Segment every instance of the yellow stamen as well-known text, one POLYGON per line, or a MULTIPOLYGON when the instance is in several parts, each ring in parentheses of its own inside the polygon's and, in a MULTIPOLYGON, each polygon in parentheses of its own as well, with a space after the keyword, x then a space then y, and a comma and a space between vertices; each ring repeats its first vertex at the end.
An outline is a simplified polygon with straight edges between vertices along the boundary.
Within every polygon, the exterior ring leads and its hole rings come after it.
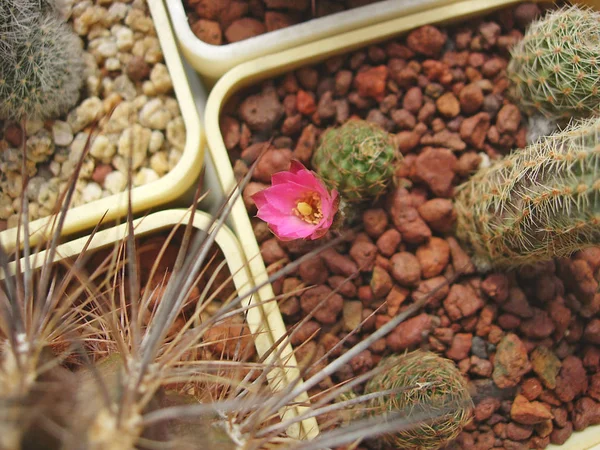
POLYGON ((313 213, 313 209, 312 207, 309 203, 305 202, 300 202, 297 204, 297 208, 301 215, 308 216, 313 213))
POLYGON ((318 224, 321 219, 322 219, 323 215, 321 208, 321 199, 317 193, 312 192, 296 202, 296 206, 293 210, 293 214, 294 214, 305 222, 312 224, 318 224))

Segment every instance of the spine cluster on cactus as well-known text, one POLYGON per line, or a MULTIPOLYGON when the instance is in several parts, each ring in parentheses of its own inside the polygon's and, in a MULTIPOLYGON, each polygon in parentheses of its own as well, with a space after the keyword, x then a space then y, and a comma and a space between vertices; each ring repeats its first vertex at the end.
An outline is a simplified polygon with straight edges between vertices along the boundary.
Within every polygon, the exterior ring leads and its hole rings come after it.
POLYGON ((375 124, 360 120, 350 120, 339 128, 326 130, 322 135, 320 144, 314 153, 312 160, 313 168, 330 188, 335 188, 340 193, 342 200, 348 203, 358 203, 378 198, 385 192, 393 176, 395 163, 399 156, 391 136, 385 131, 375 124))
POLYGON ((490 167, 482 169, 457 189, 456 206, 457 216, 457 236, 473 251, 474 261, 482 271, 494 266, 505 267, 521 265, 568 255, 577 250, 600 243, 600 119, 589 119, 570 126, 563 131, 543 138, 526 148, 494 163, 490 167))
POLYGON ((25 117, 35 119, 51 118, 61 114, 76 103, 83 80, 84 62, 81 41, 68 25, 58 14, 53 2, 7 0, 0 5, 0 86, 0 119, 20 120, 25 117))
POLYGON ((387 436, 387 440, 395 448, 409 450, 437 450, 457 437, 465 424, 470 420, 472 404, 466 381, 454 363, 431 352, 418 350, 406 354, 389 357, 380 362, 385 368, 368 383, 365 390, 367 394, 391 390, 398 392, 387 396, 375 398, 370 405, 371 415, 382 415, 397 412, 409 415, 439 411, 438 417, 432 421, 424 421, 413 427, 387 436))
POLYGON ((532 24, 528 29, 523 39, 510 50, 512 58, 506 71, 511 82, 510 94, 529 115, 539 112, 555 121, 572 117, 584 118, 600 113, 600 12, 595 12, 589 8, 571 6, 548 13, 544 18, 532 24))

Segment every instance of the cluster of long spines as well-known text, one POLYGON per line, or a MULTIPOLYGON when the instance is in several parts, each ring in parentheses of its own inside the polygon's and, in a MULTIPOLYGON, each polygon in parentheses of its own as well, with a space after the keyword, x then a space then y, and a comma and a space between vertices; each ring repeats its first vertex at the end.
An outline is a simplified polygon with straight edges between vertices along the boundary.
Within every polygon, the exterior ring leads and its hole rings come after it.
POLYGON ((387 436, 387 441, 396 447, 408 450, 437 450, 456 438, 471 416, 472 401, 467 386, 467 382, 454 363, 431 352, 417 350, 412 352, 390 357, 379 362, 385 368, 367 384, 365 391, 368 394, 396 389, 397 393, 374 399, 369 406, 371 414, 384 416, 399 410, 407 415, 422 413, 426 411, 439 411, 439 417, 432 421, 424 422, 414 427, 387 436))
POLYGON ((585 118, 600 113, 600 13, 584 6, 570 6, 551 12, 530 26, 523 39, 511 49, 511 60, 507 69, 507 74, 511 82, 510 94, 528 114, 541 113, 552 120, 564 120, 573 117, 585 118))
POLYGON ((457 235, 473 252, 475 261, 483 271, 493 266, 502 267, 516 266, 569 255, 582 248, 600 244, 600 119, 589 119, 570 126, 562 132, 542 138, 522 151, 516 152, 480 171, 458 188, 455 206, 458 215, 457 226, 457 235))
POLYGON ((81 41, 68 24, 64 22, 53 2, 34 0, 8 0, 0 5, 0 115, 1 119, 20 120, 24 118, 37 119, 53 118, 65 112, 77 102, 83 81, 84 62, 81 41))
POLYGON ((384 193, 393 177, 395 162, 399 156, 391 135, 377 125, 363 120, 350 120, 340 127, 326 130, 321 137, 321 141, 313 156, 312 161, 313 168, 330 188, 334 188, 339 191, 343 201, 350 203, 359 203, 376 199, 384 193))

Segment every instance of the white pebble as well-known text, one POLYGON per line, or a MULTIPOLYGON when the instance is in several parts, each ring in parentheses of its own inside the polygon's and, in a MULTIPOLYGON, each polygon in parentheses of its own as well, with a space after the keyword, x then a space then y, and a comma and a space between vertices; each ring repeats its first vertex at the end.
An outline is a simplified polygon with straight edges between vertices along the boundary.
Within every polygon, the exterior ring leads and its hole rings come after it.
POLYGON ((134 83, 125 75, 120 75, 114 80, 114 84, 113 88, 114 92, 118 93, 123 98, 128 101, 132 101, 137 95, 137 92, 134 83))
POLYGON ((173 87, 170 75, 166 66, 161 63, 157 63, 152 69, 150 75, 150 80, 154 85, 155 90, 159 94, 165 94, 169 92, 173 87))
POLYGON ((122 26, 114 26, 112 30, 111 30, 116 38, 116 43, 119 50, 123 52, 129 51, 133 46, 134 42, 133 37, 133 33, 130 28, 122 26))
POLYGON ((57 120, 54 123, 52 127, 53 138, 56 145, 65 147, 70 145, 73 140, 73 132, 70 125, 66 122, 57 120))
POLYGON ((113 2, 111 6, 108 9, 108 19, 114 22, 123 20, 126 16, 129 10, 129 6, 123 3, 119 2, 113 2))
POLYGON ((4 193, 0 193, 0 219, 5 220, 13 214, 14 210, 12 204, 12 200, 10 196, 4 193))
POLYGON ((169 122, 167 126, 167 131, 166 136, 169 143, 179 150, 183 151, 186 141, 186 134, 185 125, 182 117, 177 117, 169 122))
POLYGON ((70 146, 70 151, 68 157, 69 161, 74 164, 79 161, 87 143, 88 139, 88 134, 83 132, 79 132, 75 137, 72 142, 70 146))
POLYGON ((118 49, 117 44, 115 38, 109 37, 101 40, 97 48, 98 53, 105 58, 113 57, 117 55, 118 49))
POLYGON ((154 98, 144 105, 139 114, 139 120, 141 124, 152 129, 161 130, 165 129, 172 117, 170 112, 165 108, 162 102, 159 98, 154 98))
POLYGON ((84 203, 88 203, 101 198, 102 196, 102 189, 100 185, 94 182, 90 182, 82 189, 82 199, 84 203))
POLYGON ((151 136, 149 145, 149 149, 148 149, 150 153, 154 153, 160 150, 164 143, 165 139, 164 135, 161 131, 153 130, 151 136))
POLYGON ((135 118, 133 104, 127 101, 123 101, 116 106, 109 120, 104 127, 104 132, 111 133, 120 132, 127 128, 135 118))
POLYGON ((111 194, 115 194, 123 191, 127 184, 127 180, 125 175, 119 171, 115 170, 106 175, 104 182, 104 188, 110 192, 111 194))
POLYGON ((143 127, 138 124, 136 124, 131 127, 126 129, 122 134, 119 140, 118 149, 118 154, 127 159, 131 153, 133 161, 133 169, 136 170, 142 165, 146 157, 151 135, 151 130, 143 127))
POLYGON ((52 160, 49 165, 49 169, 52 174, 52 175, 57 176, 60 174, 61 169, 61 165, 58 161, 52 160))
POLYGON ((121 67, 121 63, 119 59, 115 57, 109 57, 111 58, 107 58, 104 64, 105 69, 109 71, 116 71, 120 69, 121 67))
POLYGON ((151 156, 150 161, 150 166, 158 175, 162 176, 169 171, 169 163, 167 153, 163 151, 159 151, 151 156))
POLYGON ((90 124, 95 120, 100 118, 104 111, 103 104, 99 97, 91 97, 83 101, 80 106, 70 112, 67 117, 67 121, 71 127, 73 132, 78 132, 90 124))
POLYGON ((139 186, 144 185, 150 183, 159 179, 158 174, 153 170, 149 168, 141 168, 134 178, 134 185, 139 186))
POLYGON ((98 135, 94 140, 91 146, 90 150, 90 154, 95 158, 106 164, 110 163, 112 158, 116 152, 116 148, 105 135, 98 135))

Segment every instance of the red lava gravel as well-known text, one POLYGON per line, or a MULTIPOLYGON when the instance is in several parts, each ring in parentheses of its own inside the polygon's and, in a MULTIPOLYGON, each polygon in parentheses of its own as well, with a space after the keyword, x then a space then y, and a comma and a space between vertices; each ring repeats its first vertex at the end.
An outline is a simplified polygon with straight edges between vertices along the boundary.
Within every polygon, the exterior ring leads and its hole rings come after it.
POLYGON ((192 31, 200 40, 213 45, 219 45, 237 42, 259 35, 310 20, 354 8, 378 2, 379 0, 314 0, 314 9, 312 0, 183 0, 192 31))
MULTIPOLYGON (((301 265, 294 275, 273 284, 277 294, 287 294, 280 308, 290 329, 334 290, 338 290, 294 336, 300 361, 324 354, 368 316, 377 311, 343 346, 352 345, 405 309, 413 301, 442 285, 425 308, 321 385, 320 389, 360 374, 374 366, 385 354, 419 347, 429 349, 454 360, 473 387, 476 405, 473 420, 449 449, 541 449, 550 444, 563 444, 572 432, 600 422, 600 293, 600 248, 590 248, 571 257, 506 272, 477 274, 468 256, 452 236, 454 188, 479 166, 482 151, 493 159, 526 144, 524 120, 517 107, 505 98, 508 48, 521 38, 525 26, 541 11, 535 4, 523 4, 452 28, 425 26, 403 37, 292 72, 238 94, 224 109, 220 126, 238 177, 245 174, 267 140, 273 139, 272 148, 265 154, 243 196, 250 216, 256 212, 249 195, 267 186, 274 172, 287 169, 291 157, 308 164, 321 132, 329 126, 336 126, 355 116, 374 122, 395 135, 396 144, 405 157, 396 172, 398 182, 386 199, 362 212, 363 231, 350 240, 301 265), (300 287, 309 288, 300 294, 293 293, 300 287)), ((269 269, 282 258, 293 260, 319 243, 278 241, 261 221, 253 219, 254 230, 269 269)))

